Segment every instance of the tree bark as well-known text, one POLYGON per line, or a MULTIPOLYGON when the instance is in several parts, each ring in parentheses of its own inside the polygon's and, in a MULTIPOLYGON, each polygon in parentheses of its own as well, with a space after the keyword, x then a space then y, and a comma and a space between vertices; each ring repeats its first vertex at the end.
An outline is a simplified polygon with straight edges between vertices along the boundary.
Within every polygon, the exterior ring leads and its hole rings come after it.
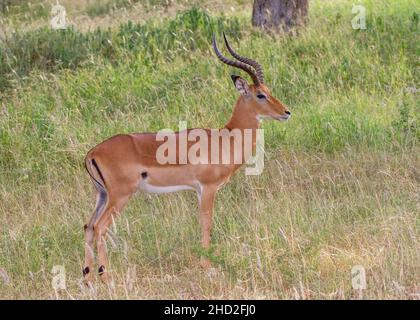
POLYGON ((281 28, 288 33, 293 27, 306 25, 308 13, 308 0, 254 0, 252 20, 252 25, 264 28, 281 28))

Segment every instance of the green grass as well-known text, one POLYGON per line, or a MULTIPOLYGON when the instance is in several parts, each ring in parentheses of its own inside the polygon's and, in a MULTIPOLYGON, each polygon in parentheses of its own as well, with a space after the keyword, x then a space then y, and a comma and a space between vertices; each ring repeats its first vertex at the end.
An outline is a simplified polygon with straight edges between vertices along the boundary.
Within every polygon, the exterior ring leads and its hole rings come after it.
POLYGON ((21 21, 25 21, 32 20, 40 18, 45 18, 49 17, 50 11, 50 6, 40 0, 29 1, 27 0, 3 0, 0 4, 0 18, 5 17, 12 17, 21 21))
POLYGON ((98 57, 115 64, 120 59, 136 59, 140 53, 145 65, 155 63, 161 58, 171 60, 178 55, 185 54, 200 48, 207 47, 213 33, 219 33, 223 30, 230 34, 236 35, 239 30, 239 22, 237 18, 228 19, 221 17, 211 17, 203 11, 195 8, 186 12, 178 14, 176 18, 158 26, 152 23, 140 25, 134 24, 130 21, 120 26, 116 32, 97 29, 93 32, 81 33, 72 28, 57 31, 46 28, 42 28, 31 32, 13 34, 0 44, 0 90, 5 89, 15 82, 23 80, 32 70, 43 71, 56 71, 64 69, 74 69, 93 60, 94 64, 98 57))
MULTIPOLYGON (((44 28, 14 35, 0 46, 0 266, 10 277, 10 284, 0 283, 0 297, 9 298, 108 298, 355 298, 358 294, 351 289, 350 269, 356 265, 363 265, 367 272, 368 289, 362 295, 367 298, 418 298, 419 192, 419 155, 418 53, 418 3, 414 1, 362 1, 368 9, 367 30, 352 30, 351 1, 326 2, 313 0, 310 9, 310 24, 296 36, 275 36, 250 28, 250 18, 241 15, 213 16, 198 9, 192 9, 168 20, 140 25, 128 22, 116 29, 82 33, 74 29, 56 33, 44 28), (228 119, 237 95, 228 76, 233 71, 217 62, 210 48, 210 37, 215 31, 221 41, 221 30, 228 31, 237 50, 262 62, 272 93, 289 106, 294 116, 288 123, 264 122, 266 149, 265 170, 261 176, 247 178, 242 170, 219 194, 216 207, 211 257, 220 271, 211 278, 198 267, 199 235, 195 194, 184 193, 161 196, 140 196, 133 200, 116 223, 116 234, 108 246, 117 286, 112 293, 98 283, 96 292, 86 291, 80 284, 83 255, 83 226, 93 208, 92 189, 82 165, 84 155, 95 144, 116 133, 177 129, 179 120, 187 120, 190 127, 221 127, 228 119), (68 290, 56 293, 50 288, 52 266, 61 264, 66 266, 68 290)), ((252 10, 249 1, 237 5, 252 10)))
POLYGON ((105 2, 99 3, 94 3, 87 6, 85 10, 88 15, 93 17, 97 16, 101 16, 109 14, 116 10, 124 8, 129 8, 134 5, 140 3, 146 8, 152 9, 158 7, 169 7, 172 3, 177 2, 177 3, 182 2, 194 2, 187 0, 180 0, 176 1, 172 0, 105 0, 105 2))

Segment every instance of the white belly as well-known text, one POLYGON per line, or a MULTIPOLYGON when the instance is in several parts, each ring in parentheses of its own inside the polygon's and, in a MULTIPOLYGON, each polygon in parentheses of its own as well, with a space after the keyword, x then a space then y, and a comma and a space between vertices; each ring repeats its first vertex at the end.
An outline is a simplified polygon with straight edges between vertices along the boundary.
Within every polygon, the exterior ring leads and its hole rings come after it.
POLYGON ((185 185, 163 186, 158 186, 152 185, 146 182, 147 181, 142 181, 139 186, 139 189, 144 192, 151 193, 168 193, 186 190, 197 190, 191 186, 185 185))

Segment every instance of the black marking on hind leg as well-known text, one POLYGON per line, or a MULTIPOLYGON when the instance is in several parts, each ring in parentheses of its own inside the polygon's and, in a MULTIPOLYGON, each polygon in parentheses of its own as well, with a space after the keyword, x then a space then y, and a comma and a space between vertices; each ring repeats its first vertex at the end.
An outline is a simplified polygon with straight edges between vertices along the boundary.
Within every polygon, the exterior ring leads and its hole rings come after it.
POLYGON ((90 271, 89 267, 85 267, 83 270, 83 276, 86 276, 90 271))
POLYGON ((102 265, 101 265, 98 270, 99 275, 102 275, 104 273, 105 269, 106 268, 102 265))
POLYGON ((85 224, 83 228, 84 228, 84 232, 85 231, 88 229, 92 229, 90 230, 94 231, 94 226, 92 226, 90 227, 89 225, 85 224))
POLYGON ((107 198, 107 193, 105 192, 100 192, 99 195, 99 201, 96 206, 93 218, 92 219, 94 220, 91 220, 89 228, 92 228, 93 232, 94 230, 94 225, 97 220, 98 222, 98 220, 103 213, 104 212, 104 208, 106 204, 107 198))
POLYGON ((92 163, 95 168, 97 171, 103 183, 106 185, 105 180, 102 173, 99 168, 97 163, 94 158, 93 160, 92 158, 92 163))
POLYGON ((148 173, 146 172, 142 172, 141 175, 143 179, 146 179, 148 177, 148 173))

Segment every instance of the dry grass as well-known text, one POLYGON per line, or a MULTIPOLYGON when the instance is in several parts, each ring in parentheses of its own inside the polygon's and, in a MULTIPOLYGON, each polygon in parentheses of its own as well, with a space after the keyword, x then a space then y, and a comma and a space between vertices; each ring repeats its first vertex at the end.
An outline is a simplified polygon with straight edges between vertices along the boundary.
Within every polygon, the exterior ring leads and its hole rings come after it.
MULTIPOLYGON (((221 14, 228 15, 241 13, 250 15, 252 5, 251 1, 219 0, 206 1, 194 0, 187 0, 169 1, 167 5, 146 5, 142 2, 134 3, 130 6, 116 9, 111 11, 107 14, 90 16, 87 12, 88 7, 96 3, 101 3, 101 1, 72 0, 62 0, 59 3, 66 8, 68 25, 82 32, 92 31, 98 28, 105 29, 109 28, 113 29, 126 22, 131 21, 135 23, 146 23, 151 20, 160 22, 168 18, 174 17, 177 13, 188 9, 194 6, 205 10, 212 14, 221 14)), ((50 17, 37 17, 30 19, 25 19, 25 12, 20 15, 11 17, 13 18, 0 16, 0 38, 17 31, 22 32, 28 31, 49 25, 50 17)), ((54 0, 47 0, 42 3, 48 10, 57 2, 54 0)), ((102 1, 104 3, 111 0, 102 1)))
POLYGON ((189 192, 164 196, 139 196, 133 200, 114 226, 112 238, 108 243, 116 286, 111 291, 99 283, 92 292, 81 286, 82 246, 82 225, 93 205, 93 199, 84 191, 90 188, 88 180, 82 172, 63 172, 58 176, 53 174, 46 183, 35 189, 2 185, 0 191, 3 233, 1 239, 2 265, 10 277, 10 284, 0 286, 0 296, 4 298, 111 298, 160 299, 169 298, 192 299, 223 298, 228 299, 259 298, 338 299, 359 297, 351 287, 351 268, 356 265, 365 266, 367 277, 367 289, 362 293, 364 298, 392 298, 413 299, 418 298, 419 255, 418 220, 419 204, 419 159, 417 154, 396 154, 364 152, 349 150, 335 156, 289 152, 272 155, 263 175, 258 177, 245 177, 243 172, 239 173, 231 184, 220 192, 216 208, 212 258, 215 262, 216 271, 208 275, 198 267, 198 227, 195 195, 189 192), (67 290, 56 292, 51 287, 52 265, 64 265, 67 271, 67 290), (64 175, 71 180, 62 181, 64 175))
MULTIPOLYGON (((264 123, 267 156, 263 175, 247 178, 242 170, 220 192, 216 203, 212 251, 207 253, 216 266, 212 273, 203 272, 198 263, 200 253, 196 195, 188 192, 160 196, 138 195, 115 222, 108 243, 115 286, 112 290, 99 283, 90 291, 81 284, 83 261, 83 227, 94 207, 92 187, 81 161, 87 150, 103 139, 120 132, 153 131, 166 127, 176 129, 179 120, 187 119, 189 126, 217 127, 227 121, 236 96, 227 69, 210 58, 203 25, 197 24, 194 43, 203 42, 190 52, 173 45, 170 58, 164 54, 148 55, 159 49, 159 41, 167 32, 168 24, 155 23, 156 37, 148 40, 154 47, 138 44, 139 51, 130 51, 121 45, 111 57, 90 52, 81 58, 82 63, 71 69, 61 68, 62 61, 53 60, 55 50, 62 50, 62 59, 70 49, 66 39, 56 35, 58 46, 54 48, 42 32, 23 37, 24 51, 44 54, 56 68, 43 68, 24 60, 29 72, 18 75, 13 69, 7 76, 9 87, 0 94, 0 299, 42 298, 87 299, 119 298, 148 299, 180 298, 185 299, 226 298, 346 299, 351 298, 388 299, 419 299, 420 295, 420 215, 419 105, 416 72, 417 33, 415 1, 363 1, 369 9, 369 28, 365 31, 351 30, 351 1, 312 1, 310 25, 297 37, 271 37, 249 29, 250 1, 241 1, 237 6, 248 10, 231 13, 240 19, 241 39, 235 46, 241 53, 257 58, 265 68, 273 94, 290 106, 294 118, 287 123, 264 123), (352 289, 351 269, 358 264, 366 269, 367 289, 360 292, 352 289), (56 291, 52 288, 52 268, 57 265, 65 266, 67 289, 56 291), (35 51, 43 40, 43 50, 35 51)), ((92 26, 111 27, 128 18, 139 21, 170 16, 184 5, 182 1, 162 11, 143 12, 139 5, 96 18, 89 18, 83 13, 85 0, 78 0, 68 13, 79 28, 86 31, 92 26)), ((9 17, 8 26, 25 30, 48 23, 45 18, 24 22, 9 17)), ((214 15, 226 10, 218 0, 203 3, 214 15)))

